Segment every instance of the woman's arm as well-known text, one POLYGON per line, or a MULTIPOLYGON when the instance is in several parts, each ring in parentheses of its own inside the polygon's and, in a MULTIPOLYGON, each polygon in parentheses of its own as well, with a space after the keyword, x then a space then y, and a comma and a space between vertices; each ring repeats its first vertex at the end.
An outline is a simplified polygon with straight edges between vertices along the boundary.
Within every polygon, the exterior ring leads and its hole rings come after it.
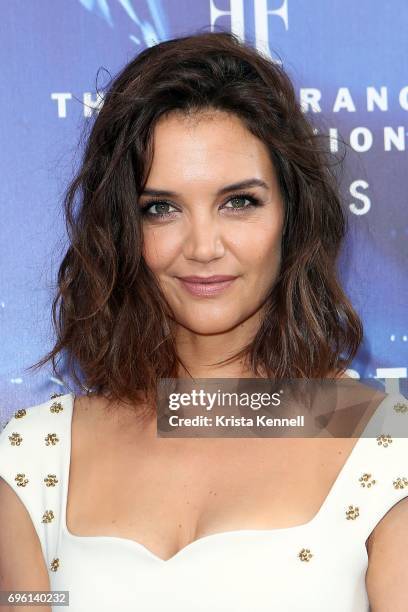
MULTIPOLYGON (((17 495, 4 479, 0 477, 0 591, 11 590, 46 591, 50 590, 49 578, 39 539, 29 514, 17 495)), ((0 607, 5 612, 26 611, 51 612, 51 608, 47 606, 23 606, 13 607, 0 607)))
POLYGON ((368 550, 369 560, 366 578, 366 586, 369 599, 371 612, 407 612, 408 608, 408 498, 404 498, 394 505, 381 520, 371 534, 368 540, 368 550))

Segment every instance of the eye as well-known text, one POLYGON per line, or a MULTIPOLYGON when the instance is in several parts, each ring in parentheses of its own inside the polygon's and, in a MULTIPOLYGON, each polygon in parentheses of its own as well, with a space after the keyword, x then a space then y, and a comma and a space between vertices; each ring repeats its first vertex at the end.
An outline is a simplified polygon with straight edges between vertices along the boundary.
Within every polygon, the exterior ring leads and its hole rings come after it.
POLYGON ((224 206, 227 210, 239 211, 254 207, 260 205, 259 200, 253 196, 249 194, 238 194, 240 195, 235 195, 228 200, 227 204, 232 202, 232 206, 224 206), (246 205, 243 203, 247 200, 250 204, 246 205))
POLYGON ((165 217, 169 215, 168 207, 173 208, 171 204, 165 201, 161 201, 157 200, 158 201, 152 201, 148 202, 143 206, 141 208, 142 214, 153 217, 165 217), (156 213, 151 211, 156 207, 156 213))

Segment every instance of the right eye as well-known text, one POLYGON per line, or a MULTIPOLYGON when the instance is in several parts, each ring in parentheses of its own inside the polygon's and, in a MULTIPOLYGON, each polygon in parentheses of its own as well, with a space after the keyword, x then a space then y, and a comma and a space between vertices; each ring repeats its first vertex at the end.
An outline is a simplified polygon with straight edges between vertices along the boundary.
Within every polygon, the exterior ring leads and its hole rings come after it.
POLYGON ((155 200, 157 201, 150 201, 145 203, 141 208, 143 215, 154 217, 165 217, 169 214, 168 207, 172 207, 172 205, 165 201, 155 200), (156 207, 156 213, 151 211, 156 207))

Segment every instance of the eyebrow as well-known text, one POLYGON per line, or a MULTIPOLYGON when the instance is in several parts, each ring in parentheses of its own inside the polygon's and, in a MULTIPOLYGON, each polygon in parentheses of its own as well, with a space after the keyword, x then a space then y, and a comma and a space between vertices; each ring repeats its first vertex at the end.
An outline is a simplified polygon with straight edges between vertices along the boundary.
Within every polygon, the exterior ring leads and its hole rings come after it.
MULTIPOLYGON (((254 187, 260 187, 268 190, 269 188, 268 184, 264 181, 260 179, 255 178, 251 178, 236 183, 227 185, 218 190, 216 194, 217 196, 237 190, 242 189, 254 187)), ((160 197, 177 197, 181 195, 176 192, 165 190, 160 189, 148 188, 143 191, 140 195, 146 195, 160 197)))

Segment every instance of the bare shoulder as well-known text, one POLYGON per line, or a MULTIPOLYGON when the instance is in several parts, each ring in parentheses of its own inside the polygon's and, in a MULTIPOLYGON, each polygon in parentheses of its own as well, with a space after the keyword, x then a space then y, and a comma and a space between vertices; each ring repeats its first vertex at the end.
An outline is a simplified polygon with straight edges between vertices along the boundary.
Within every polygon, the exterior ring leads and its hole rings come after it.
MULTIPOLYGON (((124 404, 119 402, 109 401, 105 396, 95 394, 76 396, 73 407, 72 426, 72 438, 81 446, 83 441, 89 446, 91 436, 96 442, 97 438, 135 435, 139 431, 143 430, 143 423, 140 418, 148 409, 145 404, 124 404)), ((149 424, 153 419, 150 417, 148 420, 149 424)))
POLYGON ((93 427, 117 420, 124 415, 126 411, 115 402, 110 402, 103 395, 93 394, 75 396, 73 408, 73 421, 78 425, 80 424, 84 427, 91 426, 93 427))
POLYGON ((367 548, 369 559, 366 581, 367 591, 372 609, 380 611, 390 610, 401 612, 406 609, 406 585, 408 581, 408 496, 394 505, 384 516, 372 532, 367 542, 367 548))

